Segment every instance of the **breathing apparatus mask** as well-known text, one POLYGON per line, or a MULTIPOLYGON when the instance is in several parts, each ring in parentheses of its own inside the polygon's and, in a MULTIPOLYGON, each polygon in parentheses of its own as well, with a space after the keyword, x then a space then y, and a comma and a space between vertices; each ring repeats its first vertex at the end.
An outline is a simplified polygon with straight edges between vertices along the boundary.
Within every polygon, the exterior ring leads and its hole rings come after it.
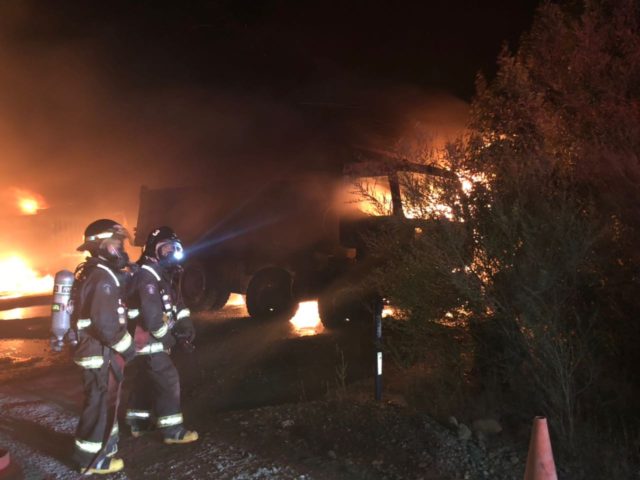
POLYGON ((180 264, 185 255, 182 243, 171 227, 162 226, 155 229, 150 233, 144 246, 143 255, 155 261, 167 271, 171 272, 180 270, 180 264))
POLYGON ((124 249, 124 240, 120 238, 115 237, 113 238, 105 239, 100 246, 99 251, 100 252, 99 256, 106 258, 111 263, 119 269, 123 269, 128 265, 130 260, 128 254, 124 249))
POLYGON ((176 239, 172 239, 159 242, 155 249, 155 253, 156 257, 160 263, 167 266, 178 265, 184 257, 184 250, 180 241, 176 239))

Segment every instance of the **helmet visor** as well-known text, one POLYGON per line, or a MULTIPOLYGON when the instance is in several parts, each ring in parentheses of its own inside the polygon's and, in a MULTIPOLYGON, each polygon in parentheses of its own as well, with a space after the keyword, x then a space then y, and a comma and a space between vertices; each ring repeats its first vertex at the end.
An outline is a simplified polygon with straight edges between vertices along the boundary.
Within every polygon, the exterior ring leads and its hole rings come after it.
POLYGON ((170 262, 180 262, 184 257, 184 251, 182 245, 179 241, 175 240, 169 240, 158 243, 156 247, 156 257, 160 260, 166 260, 170 262))
POLYGON ((124 240, 128 240, 131 243, 133 243, 133 239, 132 236, 128 230, 123 226, 119 224, 118 224, 113 227, 113 235, 115 238, 119 238, 124 241, 124 240))
POLYGON ((122 244, 126 239, 131 243, 133 242, 132 237, 128 230, 120 224, 115 224, 114 226, 103 232, 93 235, 85 236, 83 244, 76 248, 79 251, 91 250, 92 246, 101 245, 106 240, 120 240, 122 244))

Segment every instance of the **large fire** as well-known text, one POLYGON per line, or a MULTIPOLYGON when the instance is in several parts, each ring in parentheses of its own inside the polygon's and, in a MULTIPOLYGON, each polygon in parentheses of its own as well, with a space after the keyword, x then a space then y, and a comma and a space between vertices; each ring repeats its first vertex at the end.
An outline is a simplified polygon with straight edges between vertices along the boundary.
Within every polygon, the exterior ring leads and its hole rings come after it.
MULTIPOLYGON (((441 217, 453 219, 453 214, 450 206, 442 202, 442 192, 435 189, 429 192, 425 189, 420 181, 421 174, 404 173, 404 182, 400 182, 402 208, 404 216, 409 219, 431 217, 441 217), (415 197, 414 202, 409 201, 410 193, 418 185, 419 195, 415 197)), ((367 215, 373 216, 392 215, 392 195, 387 180, 378 178, 368 178, 358 181, 349 193, 347 203, 355 203, 360 211, 367 215)), ((460 187, 463 193, 467 195, 471 192, 475 185, 480 183, 487 184, 487 179, 483 174, 467 175, 459 174, 460 187)))
POLYGON ((52 291, 53 285, 53 277, 50 275, 42 275, 30 266, 29 262, 21 256, 17 254, 12 254, 0 259, 0 297, 16 297, 25 295, 46 293, 52 291))

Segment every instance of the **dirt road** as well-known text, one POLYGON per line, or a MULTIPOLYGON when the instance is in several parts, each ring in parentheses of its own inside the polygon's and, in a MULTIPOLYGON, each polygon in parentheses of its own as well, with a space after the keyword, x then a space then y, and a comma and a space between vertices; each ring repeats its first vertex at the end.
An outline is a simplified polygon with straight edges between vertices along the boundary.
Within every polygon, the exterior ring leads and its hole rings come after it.
MULTIPOLYGON (((125 471, 110 477, 120 479, 215 479, 416 480, 486 479, 503 480, 522 477, 526 439, 515 449, 496 438, 495 443, 478 438, 461 438, 458 429, 437 421, 395 399, 387 387, 383 402, 373 402, 371 339, 366 331, 300 336, 287 321, 258 322, 247 317, 243 307, 226 307, 223 311, 196 316, 197 350, 193 355, 175 351, 174 357, 182 378, 183 409, 187 426, 198 430, 202 438, 195 445, 165 446, 155 434, 133 440, 121 416, 120 456, 125 460, 125 471)), ((82 395, 79 374, 66 354, 52 354, 48 349, 47 319, 0 323, 0 448, 8 448, 22 473, 0 473, 0 480, 12 478, 45 479, 70 479, 79 477, 69 462, 82 395)), ((391 379, 400 373, 388 369, 385 378, 391 379)), ((123 404, 130 389, 129 381, 125 381, 123 404)))
MULTIPOLYGON (((349 381, 368 376, 369 370, 358 344, 330 334, 299 337, 287 321, 258 322, 248 318, 242 307, 227 307, 224 311, 196 316, 198 334, 196 353, 175 352, 175 360, 181 373, 183 392, 183 406, 187 425, 200 431, 203 440, 192 446, 166 447, 154 436, 135 440, 130 437, 122 420, 121 454, 127 466, 124 473, 114 478, 323 478, 322 469, 296 464, 289 459, 278 459, 248 450, 227 437, 238 430, 225 419, 231 412, 322 397, 329 390, 335 388, 337 367, 349 363, 349 381)), ((70 362, 68 354, 53 354, 48 348, 46 319, 0 323, 0 376, 0 446, 8 449, 27 478, 73 478, 77 476, 68 460, 82 395, 78 371, 70 362)), ((126 401, 130 383, 125 382, 123 397, 126 401)))

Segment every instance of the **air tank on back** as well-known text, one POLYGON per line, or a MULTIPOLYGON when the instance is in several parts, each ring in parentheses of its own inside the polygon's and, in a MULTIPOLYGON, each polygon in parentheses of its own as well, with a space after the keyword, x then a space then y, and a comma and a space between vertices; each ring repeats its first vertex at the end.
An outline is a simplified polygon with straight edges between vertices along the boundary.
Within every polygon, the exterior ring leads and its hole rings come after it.
POLYGON ((70 321, 71 313, 69 305, 74 278, 73 273, 67 270, 62 270, 57 272, 54 278, 53 299, 51 317, 51 346, 54 351, 61 351, 64 345, 65 337, 70 328, 70 321))

